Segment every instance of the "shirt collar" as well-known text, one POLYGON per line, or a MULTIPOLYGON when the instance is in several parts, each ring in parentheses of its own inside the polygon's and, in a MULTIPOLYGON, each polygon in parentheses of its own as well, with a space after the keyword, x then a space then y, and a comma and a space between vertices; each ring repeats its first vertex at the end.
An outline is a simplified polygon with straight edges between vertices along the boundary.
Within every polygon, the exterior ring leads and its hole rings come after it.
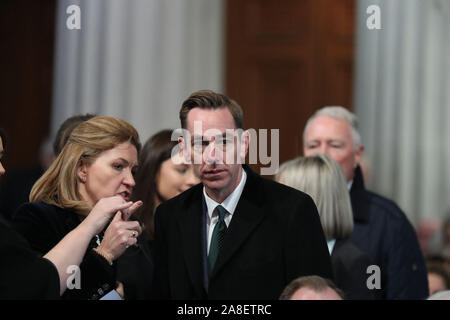
POLYGON ((247 175, 244 169, 242 169, 242 174, 241 179, 238 185, 234 190, 222 203, 218 203, 212 199, 207 195, 205 187, 203 187, 203 193, 207 207, 208 213, 210 220, 213 212, 217 205, 222 205, 227 211, 231 215, 233 215, 245 185, 247 175))
POLYGON ((350 191, 353 184, 353 179, 351 180, 347 183, 348 190, 350 191))
POLYGON ((336 241, 336 239, 329 239, 328 241, 327 239, 327 244, 329 252, 330 256, 331 255, 335 245, 336 241))

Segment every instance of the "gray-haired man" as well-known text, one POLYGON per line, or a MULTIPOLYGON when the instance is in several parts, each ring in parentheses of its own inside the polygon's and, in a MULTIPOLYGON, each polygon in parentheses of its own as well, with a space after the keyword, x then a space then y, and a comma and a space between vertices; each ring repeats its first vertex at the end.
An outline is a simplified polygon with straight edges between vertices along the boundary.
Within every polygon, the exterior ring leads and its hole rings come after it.
POLYGON ((426 271, 423 256, 420 249, 415 231, 405 215, 397 205, 392 201, 365 189, 361 170, 359 164, 364 151, 358 129, 356 116, 342 107, 324 107, 316 112, 307 122, 303 135, 304 155, 309 156, 320 153, 327 154, 340 164, 349 182, 349 187, 355 224, 351 239, 357 246, 368 254, 374 263, 380 267, 381 273, 381 287, 377 296, 382 299, 420 299, 428 297, 428 288, 426 271))

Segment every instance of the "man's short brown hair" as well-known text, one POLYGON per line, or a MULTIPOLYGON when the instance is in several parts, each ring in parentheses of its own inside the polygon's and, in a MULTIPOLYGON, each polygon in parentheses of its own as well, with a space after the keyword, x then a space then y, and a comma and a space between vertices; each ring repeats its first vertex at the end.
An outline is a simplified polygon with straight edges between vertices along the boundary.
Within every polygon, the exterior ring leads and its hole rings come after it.
POLYGON ((309 288, 316 292, 321 292, 329 288, 333 290, 344 300, 344 295, 343 291, 338 288, 330 279, 327 279, 314 275, 310 276, 305 276, 297 278, 290 282, 283 291, 279 299, 282 300, 289 300, 294 294, 298 290, 304 287, 309 288))
POLYGON ((243 113, 242 109, 236 102, 225 95, 209 90, 203 90, 192 93, 183 103, 179 114, 182 128, 187 129, 187 117, 190 110, 197 107, 203 109, 209 109, 213 110, 223 108, 228 108, 233 117, 235 123, 236 129, 243 129, 243 113))

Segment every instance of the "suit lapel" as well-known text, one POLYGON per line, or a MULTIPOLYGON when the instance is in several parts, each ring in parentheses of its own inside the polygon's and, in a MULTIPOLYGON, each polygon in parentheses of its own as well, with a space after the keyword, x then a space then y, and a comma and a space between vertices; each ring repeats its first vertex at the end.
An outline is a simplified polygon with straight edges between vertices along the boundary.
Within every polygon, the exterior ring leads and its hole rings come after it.
POLYGON ((355 173, 350 193, 351 203, 355 222, 360 223, 367 223, 369 218, 368 214, 369 210, 369 206, 368 205, 369 201, 367 193, 365 189, 362 173, 360 166, 355 169, 355 173))
POLYGON ((184 248, 183 252, 187 267, 189 276, 199 297, 205 297, 205 292, 203 288, 203 270, 202 266, 203 262, 202 255, 202 234, 202 214, 201 191, 203 186, 199 185, 192 195, 185 200, 183 213, 181 212, 181 218, 178 220, 181 237, 181 241, 180 246, 184 248))
POLYGON ((330 256, 333 260, 339 252, 339 250, 345 242, 345 241, 341 239, 337 239, 335 243, 334 247, 330 256))
POLYGON ((224 266, 232 257, 253 231, 263 219, 265 215, 265 213, 262 207, 263 191, 262 189, 261 178, 254 173, 246 166, 243 166, 247 174, 247 180, 243 192, 233 215, 232 219, 225 236, 222 249, 218 257, 210 278, 213 278, 224 266))

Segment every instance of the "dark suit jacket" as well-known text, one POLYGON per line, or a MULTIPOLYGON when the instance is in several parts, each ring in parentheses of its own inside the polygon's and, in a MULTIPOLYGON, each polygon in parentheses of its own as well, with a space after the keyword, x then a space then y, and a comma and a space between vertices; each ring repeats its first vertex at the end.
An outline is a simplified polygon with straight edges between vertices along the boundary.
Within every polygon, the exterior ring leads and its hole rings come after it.
POLYGON ((203 191, 203 184, 195 186, 176 197, 161 204, 155 213, 155 234, 154 249, 155 271, 153 282, 153 293, 156 298, 163 299, 278 299, 283 289, 292 280, 303 275, 317 275, 327 278, 332 278, 331 262, 317 210, 312 199, 307 195, 294 189, 260 177, 244 165, 247 175, 247 181, 225 236, 223 245, 209 279, 209 284, 205 289, 206 255, 206 231, 205 214, 202 207, 203 191))
POLYGON ((427 274, 423 257, 414 228, 400 208, 392 201, 365 189, 360 167, 355 170, 355 175, 350 193, 355 225, 351 238, 352 242, 363 251, 367 253, 375 265, 379 265, 381 272, 381 289, 377 290, 377 298, 386 299, 425 299, 428 295, 428 287, 427 274))
MULTIPOLYGON (((40 255, 44 255, 54 247, 62 238, 79 225, 80 221, 78 217, 74 212, 41 202, 23 204, 15 213, 12 224, 13 228, 25 237, 34 251, 38 252, 40 255)), ((116 287, 115 269, 101 256, 91 249, 97 247, 95 240, 94 238, 89 245, 80 267, 81 275, 81 289, 66 290, 62 297, 65 299, 90 299, 95 300, 100 298, 108 292, 116 287)))
POLYGON ((337 287, 341 289, 345 294, 345 298, 349 300, 373 300, 375 296, 373 291, 368 289, 367 280, 371 274, 367 274, 367 267, 373 264, 372 263, 368 255, 355 246, 349 239, 343 239, 341 240, 337 240, 333 249, 331 256, 334 277, 334 281, 337 287))
POLYGON ((26 240, 0 221, 0 300, 7 299, 59 299, 59 292, 60 288, 58 271, 54 265, 47 259, 39 257, 37 253, 32 251, 26 240))

